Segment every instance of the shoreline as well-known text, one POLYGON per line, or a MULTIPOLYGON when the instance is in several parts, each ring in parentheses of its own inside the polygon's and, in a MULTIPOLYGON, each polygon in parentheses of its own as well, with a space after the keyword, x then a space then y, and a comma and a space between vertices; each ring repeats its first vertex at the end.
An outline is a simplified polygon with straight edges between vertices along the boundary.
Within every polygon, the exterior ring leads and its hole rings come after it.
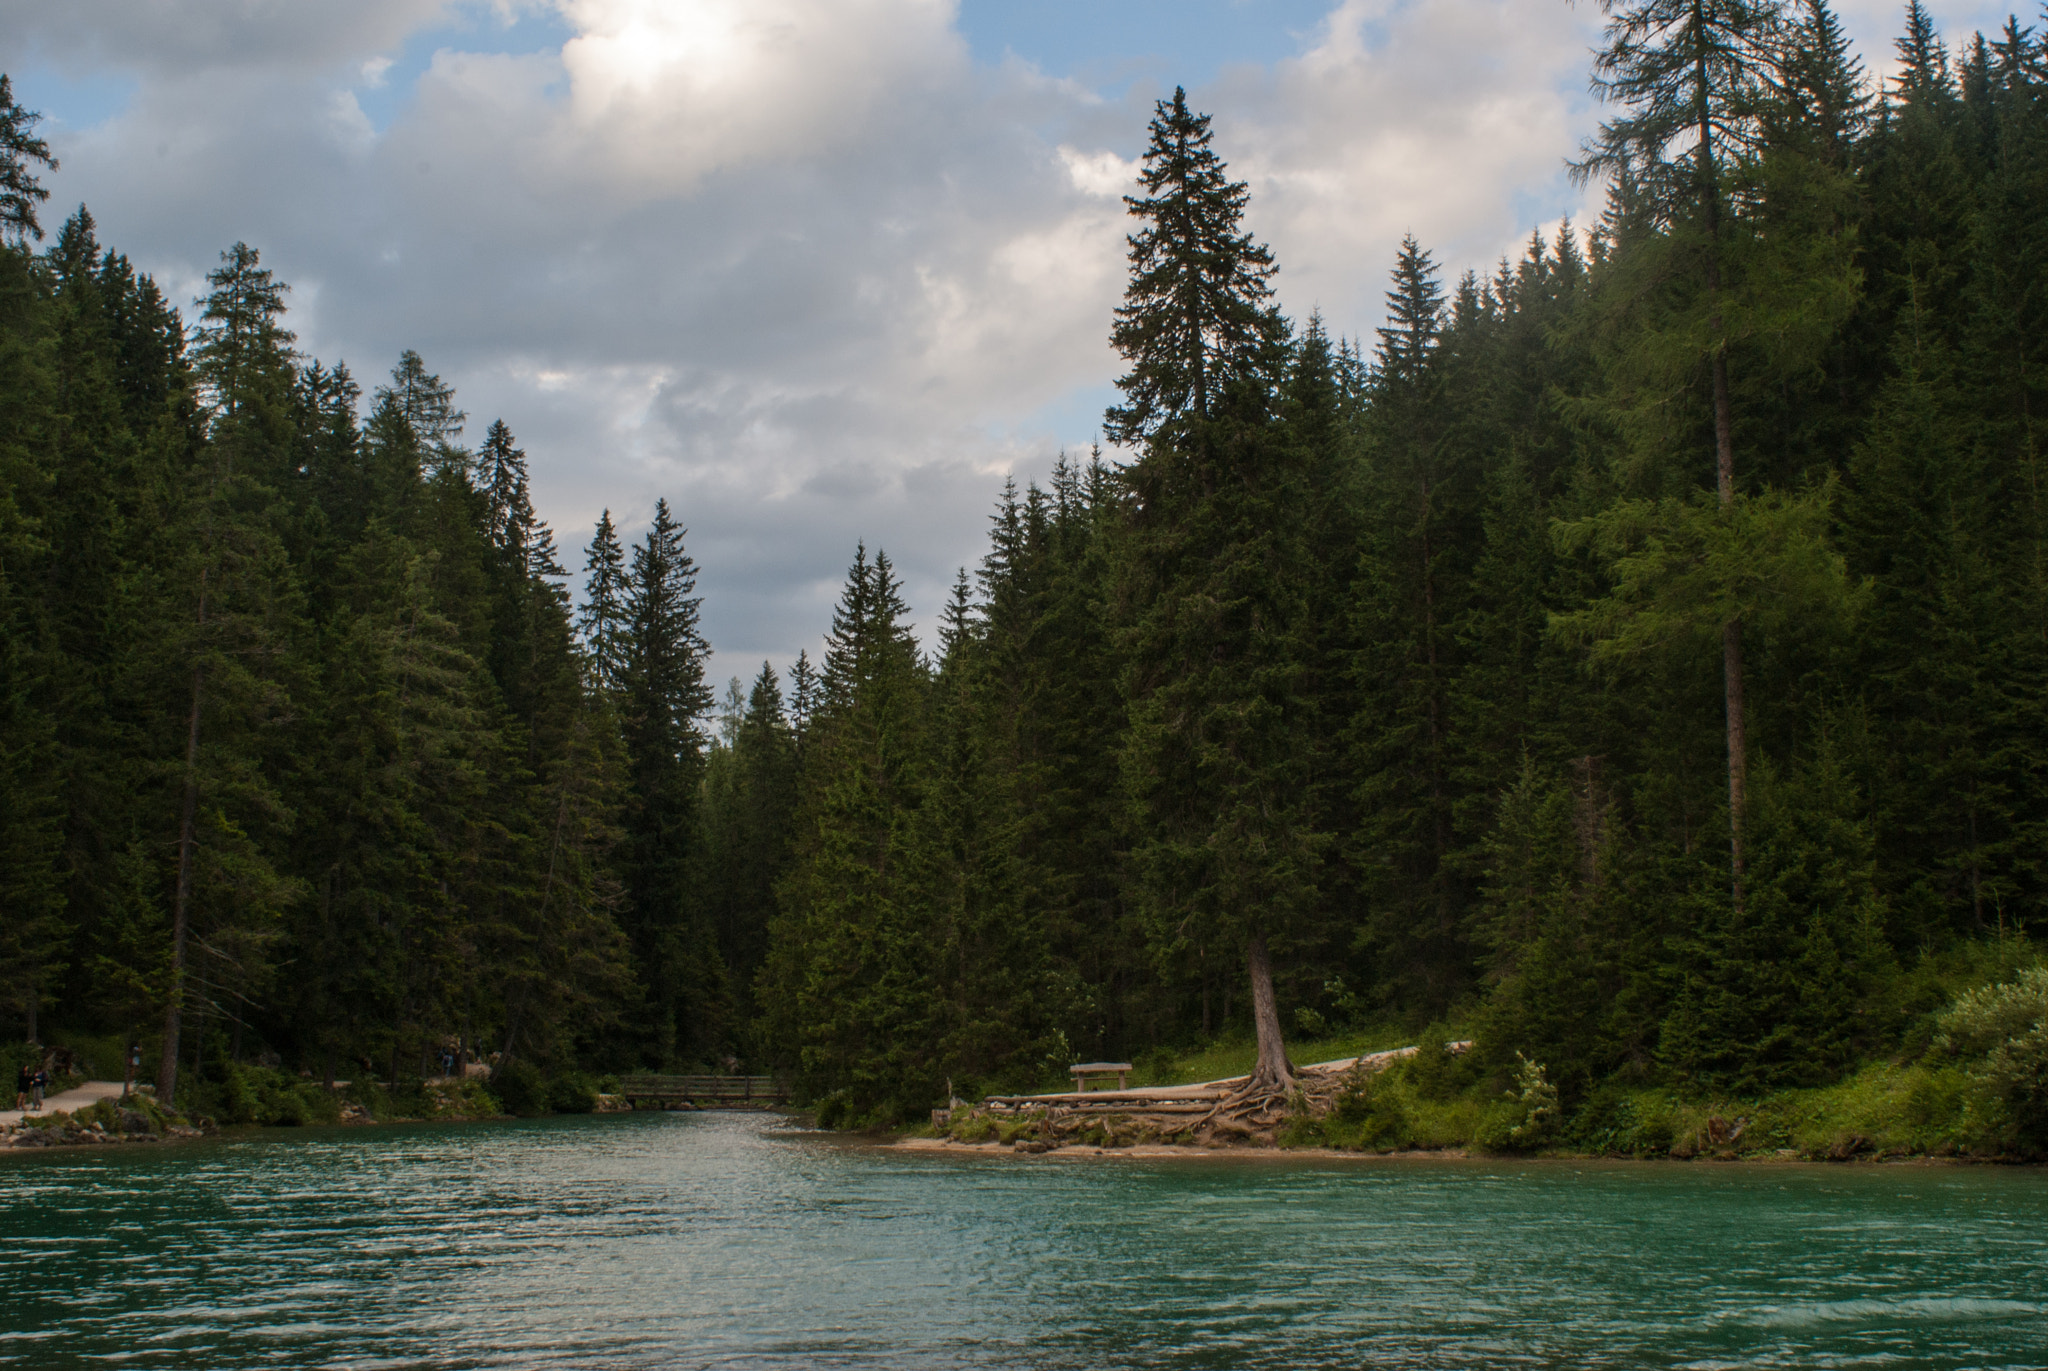
POLYGON ((1476 1152, 1466 1148, 1417 1149, 1377 1152, 1318 1147, 1197 1146, 1147 1143, 1118 1148, 1075 1143, 1036 1150, 993 1142, 967 1143, 945 1138, 906 1135, 875 1144, 880 1149, 934 1155, 1007 1157, 1015 1159, 1071 1160, 1120 1157, 1138 1160, 1177 1160, 1340 1161, 1348 1163, 1489 1162, 1529 1162, 1637 1164, 1862 1167, 1895 1166, 1944 1167, 2042 1167, 2048 1163, 2003 1157, 1936 1156, 1927 1154, 1861 1155, 1842 1159, 1816 1158, 1791 1150, 1683 1157, 1549 1151, 1528 1154, 1476 1152))
POLYGON ((76 1111, 47 1110, 18 1125, 0 1127, 0 1154, 96 1151, 123 1144, 173 1145, 202 1141, 244 1141, 279 1138, 321 1130, 367 1130, 405 1126, 453 1126, 514 1123, 527 1121, 720 1112, 760 1114, 809 1113, 768 1107, 737 1105, 643 1110, 607 1106, 585 1113, 471 1115, 372 1117, 358 1109, 334 1121, 289 1125, 242 1123, 222 1125, 208 1118, 192 1124, 170 1124, 164 1132, 117 1134, 75 1125, 76 1111), (23 1141, 28 1135, 58 1133, 60 1140, 23 1141))
MULTIPOLYGON (((880 1151, 917 1155, 1070 1161, 1119 1158, 1137 1161, 1235 1160, 1262 1163, 1311 1162, 1415 1164, 1420 1163, 1565 1163, 1938 1168, 1971 1167, 2043 1168, 2048 1162, 2003 1156, 1943 1156, 1924 1153, 1860 1154, 1842 1158, 1816 1157, 1793 1150, 1703 1153, 1690 1157, 1559 1151, 1522 1154, 1478 1151, 1463 1147, 1401 1149, 1383 1152, 1334 1148, 1223 1144, 1204 1146, 1149 1142, 1110 1147, 1084 1143, 1014 1145, 991 1141, 968 1142, 917 1134, 849 1133, 811 1128, 820 1137, 880 1151)), ((88 1152, 124 1144, 178 1145, 207 1140, 229 1142, 286 1137, 312 1130, 513 1123, 534 1120, 713 1112, 810 1117, 810 1110, 736 1107, 658 1110, 600 1110, 587 1114, 372 1118, 362 1117, 291 1127, 257 1124, 215 1125, 208 1119, 197 1125, 173 1125, 164 1132, 121 1135, 74 1129, 68 1114, 62 1123, 33 1124, 0 1131, 0 1153, 88 1152), (79 1132, 60 1141, 25 1143, 19 1140, 29 1129, 79 1132)))

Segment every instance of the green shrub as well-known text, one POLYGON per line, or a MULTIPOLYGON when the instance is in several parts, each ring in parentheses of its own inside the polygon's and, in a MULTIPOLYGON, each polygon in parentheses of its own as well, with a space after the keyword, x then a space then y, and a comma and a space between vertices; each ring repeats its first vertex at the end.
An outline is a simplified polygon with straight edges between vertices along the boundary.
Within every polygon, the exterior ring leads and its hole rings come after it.
POLYGON ((490 1077, 490 1090, 507 1113, 523 1117, 533 1117, 548 1111, 547 1084, 535 1067, 521 1060, 515 1059, 499 1066, 490 1077))
POLYGON ((278 1069, 230 1063, 219 1078, 195 1087, 188 1102, 192 1110, 231 1124, 291 1127, 338 1121, 341 1102, 317 1082, 300 1079, 278 1069))
POLYGON ((599 1102, 597 1086, 587 1077, 577 1074, 565 1074, 553 1077, 547 1081, 543 1094, 548 1109, 557 1114, 588 1114, 595 1111, 599 1102))
POLYGON ((822 1129, 834 1129, 851 1126, 850 1117, 852 1113, 851 1101, 845 1092, 835 1092, 820 1102, 816 1115, 816 1125, 822 1129))
POLYGON ((1561 1129, 1559 1134, 1585 1150, 1598 1154, 1648 1157, 1667 1156, 1676 1137, 1669 1102, 1658 1094, 1626 1094, 1611 1086, 1596 1093, 1573 1120, 1568 1131, 1561 1129))
POLYGON ((2048 968, 2037 964, 2022 971, 2015 979, 1963 993, 1939 1018, 1935 1047, 1970 1063, 1970 1075, 2000 1105, 2009 1127, 2011 1143, 2030 1153, 2048 1149, 2048 968))
POLYGON ((1504 1092, 1503 1103, 1488 1112, 1474 1141, 1483 1150, 1501 1152, 1525 1152, 1539 1148, 1554 1137, 1559 1120, 1557 1089, 1548 1080, 1544 1064, 1532 1061, 1517 1052, 1514 1085, 1504 1092))
POLYGON ((460 1079, 446 1082, 438 1082, 424 1091, 426 1102, 424 1116, 433 1119, 452 1119, 461 1120, 497 1117, 505 1112, 496 1098, 486 1089, 481 1081, 470 1079, 460 1079))
POLYGON ((1011 1145, 1021 1138, 1027 1140, 1038 1137, 1043 1131, 1041 1118, 1035 1114, 1018 1119, 998 1121, 996 1127, 996 1135, 998 1143, 1005 1146, 1011 1145))
POLYGON ((1421 1099, 1440 1102, 1449 1100, 1471 1088, 1481 1077, 1483 1070, 1478 1054, 1470 1050, 1456 1054, 1449 1051, 1447 1040, 1450 1030, 1442 1024, 1433 1024, 1424 1033, 1416 1053, 1401 1064, 1401 1069, 1421 1099))
MULTIPOLYGON (((1363 1150, 1394 1150, 1408 1143, 1411 1132, 1410 1112, 1404 1098, 1405 1064, 1372 1072, 1353 1070, 1320 1128, 1321 1139, 1336 1147, 1363 1150)), ((1288 1141, 1309 1142, 1314 1130, 1295 1130, 1288 1141)))

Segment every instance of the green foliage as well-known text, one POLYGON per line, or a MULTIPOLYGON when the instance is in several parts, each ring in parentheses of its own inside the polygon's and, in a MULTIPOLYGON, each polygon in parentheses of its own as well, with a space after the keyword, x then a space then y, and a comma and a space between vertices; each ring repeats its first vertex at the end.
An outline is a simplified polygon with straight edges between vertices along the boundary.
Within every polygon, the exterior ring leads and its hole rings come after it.
POLYGON ((1473 1136, 1474 1147, 1488 1152, 1524 1152, 1536 1150, 1554 1139, 1561 1121, 1557 1089, 1549 1080, 1544 1066, 1517 1053, 1511 1087, 1502 1092, 1502 1102, 1488 1111, 1473 1136))
POLYGON ((225 1117, 290 1118, 336 1078, 379 1117, 467 1117, 499 1104, 437 1062, 493 1060, 505 1106, 526 1113, 591 1107, 586 1068, 783 1069, 831 1126, 914 1121, 949 1097, 1060 1084, 1075 1059, 1134 1060, 1142 1083, 1284 1070, 1275 1017, 1307 1059, 1426 1044, 1293 1137, 1342 1144, 1856 1156, 1900 1147, 1991 1153, 2041 1148, 2038 1024, 1976 1029, 2026 999, 2048 902, 2048 366, 2048 48, 2028 29, 1952 46, 1914 4, 1882 104, 1822 0, 1612 0, 1594 79, 1611 107, 1580 168, 1610 185, 1599 225, 1539 235, 1490 273, 1446 278, 1414 237, 1394 247, 1385 323, 1364 341, 1274 311, 1271 256, 1244 227, 1251 203, 1181 92, 1154 110, 1114 342, 1128 367, 1107 425, 1121 452, 1059 459, 1047 484, 1002 492, 987 547, 920 647, 887 557, 856 554, 823 660, 733 683, 713 734, 695 568, 677 510, 598 522, 580 608, 528 489, 526 453, 502 421, 471 452, 454 390, 409 350, 375 391, 294 351, 285 289, 247 244, 228 249, 190 326, 80 212, 34 252, 35 120, 0 86, 0 1007, 27 1037, 145 1044, 168 1095, 225 1117), (1270 984, 1274 1014, 1253 1025, 1246 972, 1270 984))
POLYGON ((491 1092, 506 1113, 522 1117, 532 1117, 550 1112, 550 1084, 538 1068, 523 1060, 515 1060, 501 1066, 493 1072, 490 1081, 491 1092))
POLYGON ((1609 565, 1615 588, 1597 601, 1553 618, 1553 633, 1589 645, 1595 662, 1616 665, 1718 645, 1723 626, 1731 621, 1774 634, 1816 633, 1845 635, 1852 629, 1859 598, 1828 535, 1834 486, 1797 495, 1770 492, 1723 507, 1705 498, 1619 501, 1584 520, 1559 524, 1555 534, 1565 555, 1588 552, 1609 565))
POLYGON ((1127 401, 1105 414, 1105 431, 1115 443, 1148 439, 1178 420, 1206 420, 1214 401, 1266 361, 1284 326, 1269 303, 1272 254, 1241 230, 1240 219, 1249 194, 1244 184, 1227 180, 1224 163, 1211 149, 1210 118, 1191 112, 1178 86, 1171 101, 1157 101, 1140 180, 1146 197, 1125 197, 1130 214, 1146 225, 1130 238, 1131 281, 1112 333, 1112 344, 1132 367, 1119 382, 1127 401))
POLYGON ((2026 969, 2017 979, 1965 992, 1940 1016, 1937 1046, 1970 1064, 1971 1076, 2001 1105, 2015 1145, 2032 1154, 2048 1149, 2048 968, 2038 964, 2026 969))
POLYGON ((341 1101, 318 1083, 294 1078, 279 1070, 231 1063, 219 1082, 208 1082, 194 1090, 191 1108, 224 1124, 252 1124, 266 1126, 302 1126, 312 1124, 333 1124, 339 1120, 341 1101))

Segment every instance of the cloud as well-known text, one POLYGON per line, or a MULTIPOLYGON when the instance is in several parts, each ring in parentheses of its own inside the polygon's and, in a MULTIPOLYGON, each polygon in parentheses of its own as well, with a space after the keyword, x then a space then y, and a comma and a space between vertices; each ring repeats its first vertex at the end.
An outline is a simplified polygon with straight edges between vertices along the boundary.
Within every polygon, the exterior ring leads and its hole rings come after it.
POLYGON ((687 189, 710 170, 782 159, 810 160, 865 140, 904 100, 906 89, 944 81, 966 65, 966 49, 950 26, 952 5, 942 0, 661 0, 562 0, 562 12, 577 31, 560 54, 570 85, 568 117, 559 130, 568 151, 651 195, 687 189))
POLYGON ((1319 303, 1335 328, 1355 329, 1377 320, 1381 287, 1402 234, 1413 232, 1446 266, 1483 265, 1529 233, 1532 217, 1550 218, 1581 199, 1563 186, 1564 162, 1592 120, 1584 90, 1585 53, 1593 27, 1586 13, 1566 5, 1531 5, 1525 0, 1346 0, 1329 15, 1319 42, 1298 59, 1225 76, 1214 96, 1221 132, 1239 152, 1235 169, 1251 181, 1253 226, 1276 247, 1284 299, 1300 313, 1319 303))
MULTIPOLYGON (((478 7, 424 0, 314 6, 273 0, 75 0, 68 7, 0 0, 0 69, 31 49, 50 61, 116 65, 139 76, 127 110, 63 141, 56 203, 89 201, 107 239, 187 296, 226 244, 246 239, 289 281, 302 345, 373 384, 406 346, 457 386, 477 428, 502 415, 531 454, 538 502, 574 559, 601 507, 633 526, 666 494, 689 529, 721 675, 816 643, 857 539, 891 551, 929 623, 957 566, 977 561, 1004 473, 1042 474, 1060 443, 1086 443, 1094 426, 1075 406, 1121 370, 1105 339, 1123 285, 1125 208, 1155 90, 1106 95, 1014 59, 978 65, 957 34, 950 0, 558 0, 568 39, 541 52, 504 53, 443 30, 478 7), (380 129, 359 102, 382 81, 396 100, 380 129)), ((1399 236, 1412 229, 1448 263, 1485 262, 1575 202, 1559 189, 1561 164, 1589 122, 1582 77, 1591 8, 1515 0, 1345 0, 1295 60, 1231 70, 1190 98, 1216 115, 1217 147, 1253 188, 1249 225, 1279 253, 1282 297, 1297 316, 1318 303, 1340 331, 1369 329, 1399 236)))
POLYGON ((344 3, 306 3, 302 0, 56 0, 0 0, 0 29, 9 35, 9 46, 36 50, 66 67, 113 64, 153 73, 189 73, 283 67, 301 71, 363 60, 391 48, 409 34, 438 21, 454 8, 453 0, 348 0, 344 3))

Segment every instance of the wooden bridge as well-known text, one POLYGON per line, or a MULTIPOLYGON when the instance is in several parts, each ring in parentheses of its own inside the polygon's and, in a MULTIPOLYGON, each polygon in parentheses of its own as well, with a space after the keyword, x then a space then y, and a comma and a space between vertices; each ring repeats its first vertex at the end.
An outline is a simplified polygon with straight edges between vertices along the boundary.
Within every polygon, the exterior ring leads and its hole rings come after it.
POLYGON ((786 1103, 790 1097, 787 1084, 769 1076, 667 1075, 641 1074, 621 1077, 619 1094, 636 1108, 763 1106, 786 1103))

